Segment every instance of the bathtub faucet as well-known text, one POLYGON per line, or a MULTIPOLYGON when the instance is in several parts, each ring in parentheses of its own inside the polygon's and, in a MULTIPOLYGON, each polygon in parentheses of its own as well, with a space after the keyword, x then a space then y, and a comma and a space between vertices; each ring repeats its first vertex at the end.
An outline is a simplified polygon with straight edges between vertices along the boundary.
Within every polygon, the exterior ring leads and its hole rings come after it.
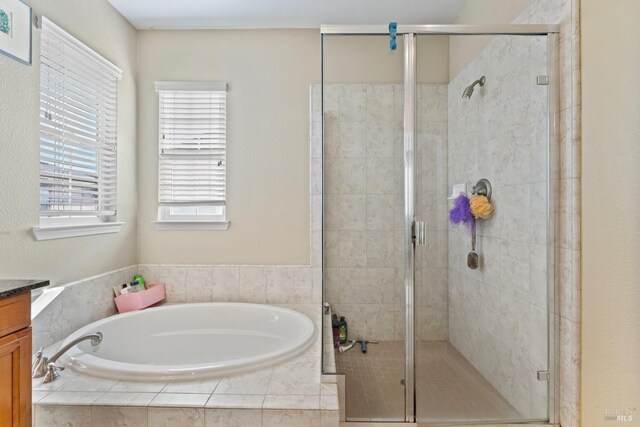
POLYGON ((36 354, 36 359, 33 364, 32 377, 35 378, 44 377, 43 383, 49 383, 58 379, 59 375, 58 370, 64 370, 64 367, 55 365, 56 360, 71 348, 83 341, 87 340, 91 340, 92 346, 97 346, 102 342, 103 336, 102 332, 97 332, 94 334, 89 334, 75 339, 60 349, 53 355, 50 357, 43 356, 43 347, 36 354))

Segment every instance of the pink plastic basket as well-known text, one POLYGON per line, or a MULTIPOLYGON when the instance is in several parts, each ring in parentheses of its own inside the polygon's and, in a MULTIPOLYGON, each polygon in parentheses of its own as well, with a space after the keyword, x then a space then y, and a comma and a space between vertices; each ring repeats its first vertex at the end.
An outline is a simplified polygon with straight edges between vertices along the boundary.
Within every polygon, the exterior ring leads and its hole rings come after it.
POLYGON ((165 287, 163 283, 149 284, 146 289, 147 290, 120 295, 114 298, 117 308, 119 313, 123 313, 143 309, 159 302, 165 299, 165 287))

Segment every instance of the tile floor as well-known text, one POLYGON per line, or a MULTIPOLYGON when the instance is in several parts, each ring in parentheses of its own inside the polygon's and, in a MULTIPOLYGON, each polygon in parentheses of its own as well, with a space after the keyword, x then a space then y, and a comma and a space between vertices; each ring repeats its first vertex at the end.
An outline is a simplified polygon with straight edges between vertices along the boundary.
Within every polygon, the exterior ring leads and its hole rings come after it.
MULTIPOLYGON (((521 418, 517 412, 473 366, 448 342, 420 342, 416 347, 417 379, 417 411, 420 421, 426 423, 514 420, 521 418)), ((367 354, 362 354, 358 345, 345 353, 336 353, 337 372, 346 373, 346 420, 356 421, 377 420, 400 420, 404 413, 404 402, 403 387, 400 382, 404 375, 404 343, 400 341, 389 341, 369 345, 367 354)))
POLYGON ((345 374, 345 416, 348 421, 389 420, 399 421, 404 418, 404 387, 400 382, 404 375, 404 344, 400 341, 383 341, 377 344, 368 344, 366 354, 361 353, 359 344, 344 353, 336 352, 336 364, 337 372, 345 374))

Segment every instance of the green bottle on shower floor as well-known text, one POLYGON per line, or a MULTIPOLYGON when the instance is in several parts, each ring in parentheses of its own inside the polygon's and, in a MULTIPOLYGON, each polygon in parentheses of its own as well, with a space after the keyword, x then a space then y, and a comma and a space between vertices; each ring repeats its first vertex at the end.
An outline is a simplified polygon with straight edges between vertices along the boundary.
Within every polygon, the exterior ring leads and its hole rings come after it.
POLYGON ((344 344, 347 342, 348 336, 348 326, 344 316, 340 316, 339 327, 339 340, 340 344, 344 344))

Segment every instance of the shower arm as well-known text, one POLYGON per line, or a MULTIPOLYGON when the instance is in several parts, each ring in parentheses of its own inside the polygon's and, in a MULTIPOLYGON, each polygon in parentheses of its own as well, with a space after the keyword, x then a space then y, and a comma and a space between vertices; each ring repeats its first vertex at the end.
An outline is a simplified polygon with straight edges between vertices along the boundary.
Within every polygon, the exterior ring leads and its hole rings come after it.
POLYGON ((484 86, 486 80, 485 76, 483 76, 473 82, 471 86, 473 88, 475 88, 476 85, 484 86))

